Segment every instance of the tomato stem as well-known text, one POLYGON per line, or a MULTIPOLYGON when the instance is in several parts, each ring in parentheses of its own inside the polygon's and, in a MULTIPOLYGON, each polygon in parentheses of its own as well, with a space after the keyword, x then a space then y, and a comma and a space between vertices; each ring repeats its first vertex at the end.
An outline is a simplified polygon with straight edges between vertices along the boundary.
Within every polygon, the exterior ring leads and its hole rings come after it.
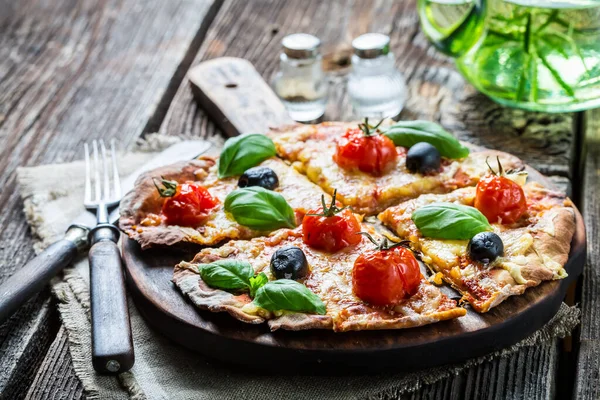
POLYGON ((385 237, 379 242, 378 242, 367 232, 362 231, 355 234, 360 234, 366 236, 376 247, 379 251, 389 250, 400 246, 408 248, 410 241, 405 240, 398 242, 394 242, 385 237))
POLYGON ((488 161, 488 158, 490 157, 486 157, 486 161, 485 159, 486 164, 491 172, 494 176, 505 176, 506 174, 503 168, 499 159, 499 156, 495 157, 497 158, 498 172, 494 171, 494 170, 490 165, 488 161))
POLYGON ((374 126, 369 125, 368 120, 368 118, 365 118, 363 123, 361 123, 357 126, 362 130, 366 137, 369 137, 374 136, 379 134, 378 129, 379 127, 385 119, 385 118, 381 120, 374 126))
POLYGON ((337 207, 336 203, 337 189, 335 189, 332 198, 331 204, 327 207, 324 194, 321 198, 323 213, 319 214, 305 214, 311 216, 316 216, 331 217, 350 207, 346 206, 341 208, 337 207))
POLYGON ((160 183, 164 186, 160 187, 157 183, 158 178, 152 178, 154 185, 158 192, 161 197, 173 197, 176 193, 176 191, 178 184, 176 181, 167 180, 162 175, 160 183))

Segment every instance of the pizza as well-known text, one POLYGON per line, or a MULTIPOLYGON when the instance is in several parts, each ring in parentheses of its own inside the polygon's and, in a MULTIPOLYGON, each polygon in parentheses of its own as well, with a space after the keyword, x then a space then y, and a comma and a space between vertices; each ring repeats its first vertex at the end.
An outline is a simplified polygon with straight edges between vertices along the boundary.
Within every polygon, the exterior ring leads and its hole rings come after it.
MULTIPOLYGON (((478 234, 469 239, 444 239, 427 237, 416 225, 414 215, 416 211, 427 206, 432 210, 443 210, 436 215, 449 211, 443 208, 449 205, 462 205, 475 209, 475 204, 481 202, 481 196, 490 196, 487 191, 474 187, 462 188, 447 194, 434 194, 424 195, 386 210, 377 217, 398 235, 410 241, 414 249, 420 252, 422 260, 445 281, 457 289, 477 312, 486 312, 511 296, 522 294, 526 288, 539 285, 543 281, 561 279, 567 276, 564 266, 567 260, 575 227, 573 205, 565 195, 546 188, 535 182, 523 185, 524 205, 523 210, 510 210, 503 216, 501 210, 486 211, 487 215, 493 214, 495 218, 489 230, 478 234), (478 240, 486 249, 477 251, 478 240)), ((495 199, 494 207, 500 206, 502 202, 495 199)))
MULTIPOLYGON (((121 215, 119 223, 121 229, 130 237, 138 241, 143 249, 155 246, 170 246, 186 244, 201 245, 215 245, 227 239, 248 239, 269 233, 269 230, 258 230, 241 225, 225 212, 224 205, 226 196, 238 187, 238 177, 219 179, 217 173, 217 160, 213 157, 202 157, 198 159, 165 166, 143 174, 137 179, 134 189, 125 196, 121 202, 120 211, 121 215), (160 189, 163 184, 159 181, 170 182, 175 185, 175 191, 180 191, 174 196, 161 196, 160 189), (187 190, 187 196, 180 196, 182 187, 187 190)), ((278 182, 273 191, 281 194, 294 210, 296 221, 301 221, 307 210, 316 207, 320 202, 321 190, 295 170, 277 158, 269 158, 257 166, 275 175, 278 182)))
POLYGON ((245 323, 267 323, 271 330, 327 329, 341 331, 410 328, 465 316, 469 309, 485 313, 508 298, 546 281, 564 278, 575 222, 573 204, 564 194, 528 180, 522 161, 510 154, 473 147, 459 141, 437 124, 423 121, 381 122, 373 126, 366 120, 360 124, 326 123, 315 125, 296 125, 271 130, 267 135, 247 134, 227 140, 219 157, 203 157, 145 173, 122 202, 120 227, 143 247, 193 245, 200 250, 191 261, 182 261, 175 266, 172 282, 199 309, 227 313, 245 323), (451 299, 441 291, 446 282, 463 296, 451 299))
POLYGON ((506 169, 519 169, 524 166, 519 159, 508 154, 491 150, 476 151, 461 159, 441 158, 433 171, 410 172, 407 165, 407 156, 408 148, 394 145, 385 135, 377 135, 372 138, 366 137, 356 124, 333 122, 317 125, 304 125, 288 129, 275 129, 268 133, 275 143, 278 154, 325 191, 331 195, 336 188, 340 202, 351 207, 357 212, 369 215, 375 214, 391 206, 426 193, 444 193, 462 187, 475 185, 480 177, 487 172, 486 160, 499 158, 506 169), (377 145, 367 146, 376 138, 382 139, 377 145), (369 167, 369 161, 373 157, 377 161, 373 168, 369 167), (352 161, 366 160, 364 165, 357 165, 352 161), (340 146, 342 140, 344 145, 340 146))
MULTIPOLYGON (((362 237, 357 245, 332 253, 315 249, 303 242, 301 228, 281 230, 268 237, 255 238, 249 241, 231 241, 221 247, 204 249, 190 262, 183 262, 175 267, 173 281, 180 289, 199 308, 215 312, 223 311, 242 321, 255 324, 267 321, 271 330, 331 329, 338 331, 410 328, 465 315, 466 310, 441 293, 440 289, 426 280, 418 269, 414 293, 392 305, 374 305, 361 300, 353 291, 353 267, 358 257, 374 247, 370 241, 362 237), (247 292, 233 292, 212 288, 203 282, 198 267, 221 260, 249 261, 255 274, 265 273, 270 282, 277 282, 272 265, 275 253, 282 250, 295 249, 305 255, 309 270, 302 276, 294 276, 323 302, 327 312, 321 314, 295 311, 270 311, 255 306, 252 299, 247 292)), ((379 237, 372 230, 372 236, 379 237)), ((363 225, 362 230, 369 230, 363 225)))

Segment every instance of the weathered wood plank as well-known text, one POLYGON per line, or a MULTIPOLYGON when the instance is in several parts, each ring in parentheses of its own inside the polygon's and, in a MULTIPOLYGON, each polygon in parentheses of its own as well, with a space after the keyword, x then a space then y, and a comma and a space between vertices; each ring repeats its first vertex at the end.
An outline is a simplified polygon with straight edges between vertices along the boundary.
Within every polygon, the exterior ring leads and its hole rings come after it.
POLYGON ((34 380, 25 397, 30 400, 38 399, 43 400, 57 399, 64 400, 79 399, 83 397, 83 386, 75 374, 68 349, 67 334, 64 327, 61 326, 56 337, 50 346, 34 380))
MULTIPOLYGON (((0 194, 0 244, 0 283, 33 256, 31 235, 25 221, 15 181, 16 166, 71 160, 79 156, 83 141, 98 137, 119 139, 123 146, 130 146, 143 131, 159 124, 164 116, 164 109, 173 95, 198 48, 203 34, 219 3, 207 0, 148 1, 143 4, 132 0, 112 0, 97 2, 63 0, 51 2, 30 0, 16 2, 0 0, 0 194)), ((56 314, 49 309, 46 294, 31 302, 0 328, 0 393, 10 399, 23 397, 37 367, 41 361, 56 332, 48 328, 50 319, 56 321, 56 314)))
MULTIPOLYGON (((321 2, 309 1, 294 5, 283 2, 226 2, 220 22, 209 32, 206 43, 201 49, 195 62, 222 56, 234 56, 249 59, 268 82, 278 69, 277 55, 280 50, 280 39, 287 34, 301 31, 317 35, 322 39, 324 56, 329 69, 345 63, 352 38, 368 31, 376 31, 390 35, 398 66, 407 79, 410 93, 409 100, 401 117, 407 119, 421 118, 439 121, 463 139, 485 146, 503 149, 523 158, 544 173, 570 177, 570 164, 573 157, 573 118, 572 114, 556 115, 533 113, 501 107, 475 91, 455 69, 450 59, 435 52, 420 31, 414 1, 395 2, 389 0, 353 2, 347 1, 321 2)), ((174 101, 181 106, 170 108, 167 119, 161 130, 169 129, 173 132, 187 132, 193 129, 205 135, 214 133, 213 126, 202 127, 205 113, 194 106, 189 88, 181 87, 174 101)), ((354 118, 346 95, 344 75, 333 74, 330 99, 325 117, 330 120, 348 120, 354 118)))
MULTIPOLYGON (((369 30, 390 34, 398 66, 407 78, 411 97, 401 117, 408 119, 421 118, 439 121, 456 132, 460 138, 482 145, 512 152, 547 174, 563 189, 569 191, 574 142, 573 115, 545 115, 501 108, 476 92, 455 70, 450 60, 433 51, 420 31, 413 1, 367 1, 355 2, 338 0, 329 2, 241 1, 226 1, 210 29, 194 63, 222 56, 242 57, 251 61, 266 80, 270 81, 276 71, 281 38, 289 33, 306 32, 320 36, 328 68, 336 70, 331 73, 332 85, 326 119, 353 119, 345 88, 343 70, 352 38, 369 30)), ((493 361, 479 367, 474 367, 455 377, 446 379, 405 397, 418 399, 485 398, 493 399, 512 398, 550 399, 555 393, 554 379, 558 365, 558 347, 552 344, 524 350, 506 359, 493 361)), ((184 82, 177 93, 160 130, 164 133, 198 136, 221 142, 220 132, 206 113, 195 105, 190 88, 184 82)))
POLYGON ((420 400, 429 399, 452 399, 477 400, 481 399, 500 400, 505 399, 544 400, 553 398, 556 390, 555 377, 556 369, 547 367, 556 365, 558 353, 556 347, 558 342, 545 344, 539 348, 525 348, 509 357, 484 363, 478 366, 467 369, 456 376, 447 378, 425 387, 414 393, 403 395, 402 399, 420 400))
POLYGON ((574 399, 596 399, 600 398, 600 278, 600 242, 598 238, 600 234, 600 222, 598 218, 600 210, 600 110, 592 110, 588 112, 586 135, 584 141, 584 145, 587 152, 583 172, 583 185, 581 199, 581 206, 587 229, 588 251, 587 260, 582 281, 581 297, 582 317, 580 336, 580 344, 577 365, 578 369, 576 377, 574 399))
POLYGON ((2 341, 0 345, 0 359, 2 367, 0 374, 0 399, 15 399, 22 398, 26 389, 30 385, 35 371, 41 363, 43 356, 58 330, 59 323, 56 309, 50 306, 49 291, 44 291, 33 298, 5 323, 0 328, 0 337, 2 341))
MULTIPOLYGON (((244 57, 253 62, 265 78, 270 78, 275 70, 279 41, 284 34, 299 31, 315 33, 324 39, 326 52, 337 56, 355 35, 370 30, 391 32, 394 43, 410 42, 402 48, 398 47, 394 49, 397 55, 402 55, 400 66, 409 78, 411 93, 415 91, 414 104, 410 102, 404 115, 408 118, 422 117, 439 120, 450 128, 457 127, 462 137, 471 137, 471 133, 494 118, 477 116, 481 111, 475 106, 466 123, 458 121, 460 111, 453 111, 450 115, 445 114, 448 105, 460 102, 462 98, 451 91, 461 89, 455 80, 460 79, 446 60, 432 52, 416 26, 413 3, 407 2, 360 2, 352 3, 348 1, 320 2, 252 2, 237 1, 226 3, 214 28, 209 31, 208 39, 198 56, 197 61, 221 55, 244 57), (427 64, 432 63, 435 71, 428 73, 427 64), (414 56, 416 60, 404 61, 414 56), (402 66, 410 61, 410 66, 402 66), (426 83, 431 78, 434 83, 426 83)), ((219 133, 211 122, 194 104, 187 84, 183 84, 179 89, 161 131, 194 136, 214 137, 219 133)), ((544 165, 549 165, 547 171, 568 175, 569 149, 572 143, 570 132, 562 131, 566 139, 560 135, 545 142, 546 148, 554 148, 556 154, 534 165, 543 169, 544 165)), ((336 99, 330 105, 329 119, 349 118, 347 100, 341 85, 333 89, 336 99)), ((441 398, 450 398, 453 394, 462 393, 467 378, 459 376, 442 384, 444 388, 441 398)), ((517 128, 525 126, 523 136, 534 143, 540 139, 536 132, 527 131, 528 117, 517 123, 517 128)), ((474 377, 471 387, 484 386, 483 374, 471 372, 474 377)), ((514 389, 516 394, 527 393, 528 389, 519 386, 514 389)), ((422 393, 437 393, 433 388, 424 389, 422 393)), ((541 350, 533 349, 539 358, 543 359, 541 350)), ((474 105, 481 103, 481 99, 470 100, 474 105)), ((534 153, 529 160, 535 161, 538 156, 534 153)), ((516 376, 523 377, 522 369, 516 376)), ((523 381, 515 378, 511 382, 523 381)), ((500 393, 497 388, 490 390, 500 393)))

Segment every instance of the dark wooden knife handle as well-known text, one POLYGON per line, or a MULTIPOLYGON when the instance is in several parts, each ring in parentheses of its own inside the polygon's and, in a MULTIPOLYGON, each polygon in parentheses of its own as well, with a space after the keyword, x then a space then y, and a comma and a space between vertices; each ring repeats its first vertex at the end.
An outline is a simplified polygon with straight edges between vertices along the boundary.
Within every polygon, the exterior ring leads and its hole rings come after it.
POLYGON ((0 325, 6 320, 24 303, 37 292, 41 291, 56 274, 70 263, 78 253, 79 248, 85 247, 87 240, 87 229, 74 226, 67 231, 65 238, 52 244, 41 253, 19 269, 0 286, 0 325))
MULTIPOLYGON (((127 303, 121 257, 117 244, 106 236, 92 245, 89 254, 91 293, 92 331, 92 361, 95 371, 104 374, 115 374, 128 371, 134 365, 134 352, 130 321, 127 303)), ((93 236, 102 236, 100 231, 95 231, 93 236)), ((101 228, 105 231, 110 228, 101 228)))

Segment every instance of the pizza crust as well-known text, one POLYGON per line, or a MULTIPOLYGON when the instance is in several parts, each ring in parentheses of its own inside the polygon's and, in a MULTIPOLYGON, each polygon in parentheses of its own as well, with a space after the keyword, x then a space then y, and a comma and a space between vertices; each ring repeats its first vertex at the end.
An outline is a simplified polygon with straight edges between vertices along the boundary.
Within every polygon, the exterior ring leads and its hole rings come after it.
POLYGON ((120 204, 120 213, 119 226, 130 238, 134 239, 145 249, 154 246, 173 246, 185 242, 193 242, 197 230, 186 227, 161 225, 157 226, 141 226, 142 221, 151 214, 159 215, 165 200, 159 195, 152 179, 163 177, 168 180, 174 180, 180 183, 188 181, 203 181, 208 175, 211 168, 215 166, 216 159, 205 157, 204 158, 176 163, 149 171, 139 176, 134 185, 134 189, 125 195, 120 204))
POLYGON ((256 315, 252 315, 242 311, 242 307, 251 301, 247 295, 240 296, 236 296, 228 292, 211 288, 201 280, 199 275, 184 267, 177 266, 174 271, 173 281, 185 296, 189 298, 193 304, 202 309, 214 312, 226 312, 235 318, 246 323, 256 324, 263 323, 265 319, 256 315))

